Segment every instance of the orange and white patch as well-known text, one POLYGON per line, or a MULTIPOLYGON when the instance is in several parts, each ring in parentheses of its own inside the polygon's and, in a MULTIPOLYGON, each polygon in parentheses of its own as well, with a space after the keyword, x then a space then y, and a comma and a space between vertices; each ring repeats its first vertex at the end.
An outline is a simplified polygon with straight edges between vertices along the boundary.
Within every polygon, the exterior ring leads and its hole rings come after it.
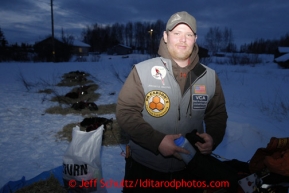
POLYGON ((145 101, 145 107, 147 111, 151 116, 156 117, 161 117, 165 115, 168 111, 170 107, 170 100, 168 96, 163 92, 158 90, 153 90, 146 94, 145 101))

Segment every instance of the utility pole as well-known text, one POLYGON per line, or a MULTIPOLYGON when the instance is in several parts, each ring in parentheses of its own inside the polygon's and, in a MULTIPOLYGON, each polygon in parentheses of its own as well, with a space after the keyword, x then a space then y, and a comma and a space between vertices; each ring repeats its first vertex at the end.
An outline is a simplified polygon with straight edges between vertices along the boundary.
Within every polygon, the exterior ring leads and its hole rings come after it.
POLYGON ((54 63, 55 61, 55 50, 54 35, 54 24, 53 9, 53 0, 51 0, 51 18, 52 32, 52 59, 54 63))

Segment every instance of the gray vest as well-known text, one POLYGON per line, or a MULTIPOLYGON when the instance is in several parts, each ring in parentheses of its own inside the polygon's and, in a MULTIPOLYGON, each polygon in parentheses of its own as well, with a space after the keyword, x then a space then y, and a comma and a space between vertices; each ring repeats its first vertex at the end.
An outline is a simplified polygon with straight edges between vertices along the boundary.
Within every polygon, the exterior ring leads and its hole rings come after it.
MULTIPOLYGON (((136 65, 136 69, 141 80, 145 95, 144 108, 142 113, 143 119, 149 123, 154 129, 166 134, 180 134, 184 135, 196 129, 201 133, 204 132, 203 123, 204 116, 207 104, 214 95, 215 91, 215 71, 203 65, 202 65, 205 69, 203 73, 196 79, 184 93, 182 97, 180 88, 174 77, 172 69, 172 65, 170 60, 158 57, 140 63, 136 65)), ((172 172, 182 170, 185 166, 184 162, 173 157, 165 157, 160 154, 157 155, 133 142, 134 141, 130 141, 132 156, 136 161, 150 168, 163 172, 172 172)))

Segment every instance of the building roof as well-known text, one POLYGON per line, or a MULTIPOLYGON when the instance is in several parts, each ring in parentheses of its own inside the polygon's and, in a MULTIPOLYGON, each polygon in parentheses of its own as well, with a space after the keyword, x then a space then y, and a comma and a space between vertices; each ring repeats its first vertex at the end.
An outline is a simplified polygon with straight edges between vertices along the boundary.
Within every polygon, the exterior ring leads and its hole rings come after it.
POLYGON ((289 53, 289 47, 278 47, 278 51, 281 53, 289 53))
MULTIPOLYGON (((92 47, 90 45, 78 40, 73 40, 72 45, 72 46, 79 47, 92 47)), ((54 37, 54 39, 58 40, 60 42, 64 43, 62 39, 58 37, 54 37)), ((47 39, 52 38, 51 36, 41 41, 39 42, 41 42, 47 39)))
POLYGON ((74 40, 73 42, 73 46, 86 47, 92 47, 90 45, 78 40, 74 40))

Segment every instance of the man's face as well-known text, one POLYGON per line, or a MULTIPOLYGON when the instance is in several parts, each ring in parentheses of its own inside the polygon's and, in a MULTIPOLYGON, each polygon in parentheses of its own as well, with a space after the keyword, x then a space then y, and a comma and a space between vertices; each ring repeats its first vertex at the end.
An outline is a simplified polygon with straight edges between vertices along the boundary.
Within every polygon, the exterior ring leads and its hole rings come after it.
POLYGON ((168 32, 168 35, 166 31, 165 31, 163 37, 164 35, 164 40, 167 44, 167 47, 169 52, 171 56, 176 62, 180 61, 184 61, 188 59, 192 52, 194 44, 195 43, 197 38, 193 31, 185 24, 178 24, 173 30, 168 32))

